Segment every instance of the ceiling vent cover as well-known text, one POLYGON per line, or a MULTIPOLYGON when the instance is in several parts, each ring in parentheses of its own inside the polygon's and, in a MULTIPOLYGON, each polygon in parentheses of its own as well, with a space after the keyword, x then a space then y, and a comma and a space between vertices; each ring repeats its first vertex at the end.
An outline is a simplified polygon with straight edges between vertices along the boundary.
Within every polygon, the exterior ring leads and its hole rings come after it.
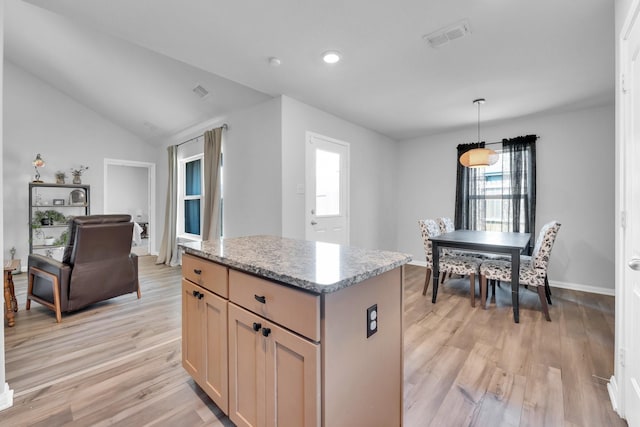
POLYGON ((209 93, 204 87, 198 84, 195 88, 192 89, 192 91, 200 97, 202 98, 206 97, 209 93))
POLYGON ((450 41, 458 39, 471 34, 471 30, 470 25, 467 19, 455 23, 424 36, 423 38, 431 47, 436 48, 443 46, 449 43, 450 41))

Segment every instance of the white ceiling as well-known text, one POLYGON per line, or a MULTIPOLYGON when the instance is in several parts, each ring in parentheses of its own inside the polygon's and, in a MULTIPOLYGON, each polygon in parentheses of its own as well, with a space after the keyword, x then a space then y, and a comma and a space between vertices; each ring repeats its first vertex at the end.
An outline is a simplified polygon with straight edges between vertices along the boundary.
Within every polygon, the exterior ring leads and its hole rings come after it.
POLYGON ((283 94, 398 140, 475 125, 478 113, 471 100, 482 96, 488 99, 481 112, 483 124, 552 111, 564 111, 614 103, 614 0, 548 0, 526 1, 500 0, 234 0, 30 0, 28 4, 13 0, 6 5, 6 57, 109 119, 144 138, 177 134, 191 125, 283 94), (469 21, 472 34, 438 49, 430 48, 421 37, 464 18, 469 21), (334 48, 345 56, 340 63, 331 66, 321 63, 321 53, 334 48), (212 93, 202 101, 190 90, 199 83, 212 93), (269 66, 268 57, 277 56, 283 63, 278 67, 269 66), (44 7, 63 16, 59 16, 32 5, 44 7))

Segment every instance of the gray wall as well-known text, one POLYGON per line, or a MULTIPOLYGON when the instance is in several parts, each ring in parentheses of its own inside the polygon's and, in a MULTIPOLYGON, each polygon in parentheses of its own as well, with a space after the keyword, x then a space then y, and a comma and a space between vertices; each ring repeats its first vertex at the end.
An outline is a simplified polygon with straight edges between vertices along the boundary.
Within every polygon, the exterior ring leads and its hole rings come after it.
MULTIPOLYGON (((614 107, 612 105, 569 113, 539 116, 496 125, 481 125, 482 140, 495 141, 524 134, 538 134, 540 138, 537 143, 537 208, 536 233, 545 222, 556 219, 563 224, 554 247, 550 266, 550 280, 557 285, 572 288, 578 287, 613 294, 614 280, 614 107)), ((456 145, 476 140, 476 129, 467 130, 404 141, 398 144, 397 221, 398 250, 414 254, 414 260, 424 261, 424 253, 417 223, 417 219, 444 216, 454 217, 456 145)))
POLYGON ((396 213, 392 206, 396 195, 395 187, 395 166, 396 146, 394 141, 384 136, 302 103, 289 97, 282 96, 282 229, 284 237, 305 238, 305 194, 297 194, 296 187, 305 183, 305 139, 307 130, 350 144, 350 244, 359 247, 391 250, 395 248, 395 229, 396 213))

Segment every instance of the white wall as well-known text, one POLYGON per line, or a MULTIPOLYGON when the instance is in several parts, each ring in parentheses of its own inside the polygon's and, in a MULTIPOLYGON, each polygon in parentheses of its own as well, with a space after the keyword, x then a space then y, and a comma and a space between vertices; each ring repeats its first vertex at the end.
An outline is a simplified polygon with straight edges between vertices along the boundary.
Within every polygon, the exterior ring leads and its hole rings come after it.
POLYGON ((305 133, 309 131, 349 143, 351 163, 350 178, 350 244, 359 247, 390 250, 395 249, 395 230, 396 212, 394 208, 395 192, 395 165, 396 147, 393 140, 288 97, 282 95, 282 236, 305 239, 305 195, 297 193, 296 187, 305 183, 305 133))
MULTIPOLYGON (((177 144, 202 135, 205 130, 219 127, 225 122, 229 128, 223 131, 223 195, 224 199, 223 214, 223 236, 228 237, 259 234, 281 235, 281 165, 280 98, 275 98, 248 109, 233 112, 226 116, 216 118, 196 126, 166 142, 170 144, 177 144)), ((181 145, 181 155, 186 157, 203 152, 203 138, 181 145)), ((163 176, 160 187, 159 196, 164 211, 166 196, 166 166, 162 171, 163 176)))
MULTIPOLYGON (((537 134, 540 138, 537 143, 537 204, 536 233, 545 222, 558 219, 562 226, 554 247, 549 272, 550 280, 559 286, 593 289, 612 294, 614 285, 614 109, 611 105, 576 112, 535 117, 493 126, 481 125, 482 139, 491 142, 520 135, 537 134)), ((471 142, 476 139, 475 128, 467 130, 404 141, 399 144, 397 189, 398 235, 397 250, 414 254, 414 260, 424 261, 424 253, 417 223, 417 219, 444 216, 454 217, 456 146, 460 143, 471 142)))
MULTIPOLYGON (((0 410, 12 406, 13 393, 6 381, 5 362, 4 339, 4 319, 0 331, 0 410)), ((0 170, 4 170, 3 163, 4 156, 3 129, 3 102, 0 102, 0 170)), ((0 1, 0 58, 3 58, 4 36, 4 2, 0 1)), ((0 202, 0 221, 4 222, 4 200, 6 200, 6 192, 3 191, 3 196, 0 202)), ((3 96, 3 63, 0 63, 0 101, 4 99, 3 96)), ((0 246, 4 248, 4 232, 0 229, 0 246)), ((3 179, 2 174, 0 174, 0 187, 2 187, 3 179)))
MULTIPOLYGON (((110 122, 19 67, 5 60, 4 121, 4 156, 3 161, 4 199, 12 201, 4 208, 5 220, 3 225, 5 239, 4 254, 6 260, 10 246, 15 246, 23 266, 27 266, 28 246, 28 183, 33 179, 34 169, 31 163, 36 153, 41 153, 47 165, 40 171, 44 182, 55 182, 54 173, 58 170, 66 171, 81 164, 89 166, 89 170, 83 173, 82 182, 91 185, 91 214, 103 214, 104 186, 103 158, 116 158, 157 163, 160 150, 110 122)), ((166 168, 166 160, 161 164, 166 168)))

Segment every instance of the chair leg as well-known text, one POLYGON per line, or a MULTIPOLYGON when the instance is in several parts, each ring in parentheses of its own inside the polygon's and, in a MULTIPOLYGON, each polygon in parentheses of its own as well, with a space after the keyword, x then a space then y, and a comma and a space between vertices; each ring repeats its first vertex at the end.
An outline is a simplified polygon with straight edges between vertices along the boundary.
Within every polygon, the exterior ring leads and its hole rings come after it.
POLYGON ((60 294, 58 278, 57 276, 53 274, 35 267, 31 267, 29 270, 29 278, 27 298, 27 310, 30 310, 30 301, 32 299, 54 311, 56 315, 57 324, 61 322, 61 315, 60 294), (53 299, 53 303, 52 303, 41 298, 33 295, 33 283, 35 275, 45 280, 50 281, 52 286, 53 299))
POLYGON ((429 284, 431 276, 431 269, 427 267, 425 281, 422 294, 423 296, 426 295, 426 294, 429 284))
POLYGON ((549 284, 547 276, 545 276, 545 293, 547 301, 549 305, 552 305, 551 297, 551 293, 549 284))
POLYGON ((496 284, 497 280, 495 279, 491 279, 491 281, 492 294, 494 301, 496 297, 496 284))
POLYGON ((471 303, 471 307, 475 307, 475 273, 472 273, 468 276, 470 276, 470 291, 471 303))
POLYGON ((140 299, 141 297, 141 290, 139 280, 137 280, 137 298, 140 299))
POLYGON ((545 292, 545 291, 542 286, 537 286, 537 290, 542 307, 543 312, 547 321, 551 321, 548 308, 545 292))
POLYGON ((487 288, 487 281, 486 276, 482 275, 480 275, 480 286, 481 300, 481 304, 482 308, 486 310, 486 306, 487 288))
POLYGON ((30 310, 31 305, 31 301, 30 296, 32 295, 33 289, 34 275, 32 271, 30 269, 28 276, 28 286, 26 304, 26 310, 30 310))
POLYGON ((443 284, 445 281, 445 277, 446 279, 447 272, 443 272, 445 273, 442 273, 441 280, 440 284, 443 284))

